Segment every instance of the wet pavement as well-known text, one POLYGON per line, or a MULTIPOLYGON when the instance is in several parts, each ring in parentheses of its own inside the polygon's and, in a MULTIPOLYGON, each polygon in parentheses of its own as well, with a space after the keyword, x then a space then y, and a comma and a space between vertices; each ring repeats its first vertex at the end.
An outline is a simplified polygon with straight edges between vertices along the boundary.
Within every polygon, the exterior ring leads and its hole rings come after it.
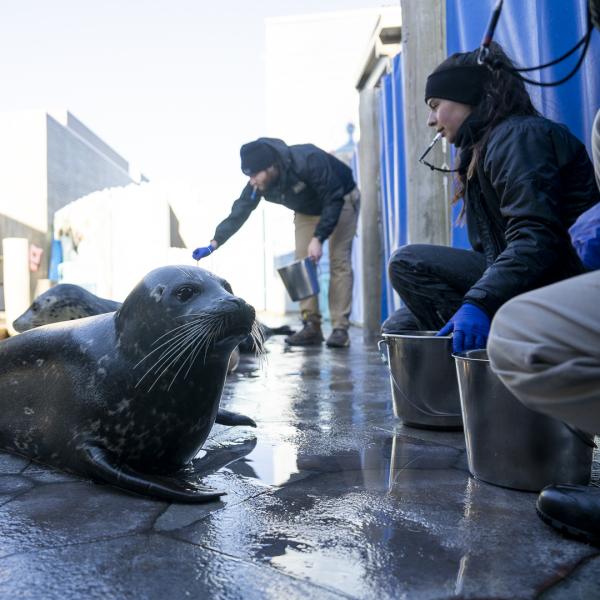
POLYGON ((375 346, 363 344, 360 330, 354 330, 350 349, 307 348, 286 350, 282 338, 269 339, 266 365, 260 369, 257 359, 244 355, 237 371, 228 378, 221 406, 253 416, 258 429, 214 426, 203 462, 209 461, 214 472, 202 481, 228 493, 219 502, 197 505, 172 504, 139 497, 42 467, 17 457, 0 454, 0 598, 121 598, 318 599, 359 598, 387 599, 494 598, 600 598, 600 550, 559 536, 535 516, 535 494, 511 491, 474 480, 468 475, 463 434, 404 428, 393 416, 388 374, 375 346))

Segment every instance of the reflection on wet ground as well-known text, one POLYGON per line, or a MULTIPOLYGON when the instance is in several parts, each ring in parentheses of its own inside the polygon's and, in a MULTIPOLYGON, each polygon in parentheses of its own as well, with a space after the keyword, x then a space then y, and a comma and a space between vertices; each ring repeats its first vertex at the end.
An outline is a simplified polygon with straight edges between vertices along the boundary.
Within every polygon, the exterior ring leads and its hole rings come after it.
POLYGON ((123 493, 6 455, 0 455, 0 584, 2 597, 101 598, 328 598, 600 598, 600 555, 598 549, 560 537, 535 517, 535 494, 511 491, 474 480, 468 474, 463 433, 406 429, 393 416, 387 372, 374 345, 364 345, 358 331, 354 331, 350 349, 284 349, 282 338, 269 339, 266 365, 261 369, 254 358, 245 356, 225 386, 222 407, 254 417, 258 429, 215 426, 209 441, 185 476, 208 484, 228 492, 220 501, 202 505, 169 504, 123 493))

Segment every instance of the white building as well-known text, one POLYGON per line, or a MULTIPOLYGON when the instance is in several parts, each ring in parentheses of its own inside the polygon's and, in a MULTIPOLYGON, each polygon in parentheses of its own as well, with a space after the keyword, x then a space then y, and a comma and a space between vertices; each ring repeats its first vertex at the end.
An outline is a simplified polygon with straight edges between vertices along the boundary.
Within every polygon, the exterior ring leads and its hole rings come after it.
MULTIPOLYGON (((49 112, 40 110, 0 113, 0 240, 7 237, 23 237, 44 250, 38 271, 32 274, 32 290, 36 280, 47 276, 48 258, 54 213, 63 206, 82 196, 108 187, 126 185, 144 178, 131 173, 128 162, 68 111, 49 112)), ((0 267, 0 277, 3 271, 0 267)))

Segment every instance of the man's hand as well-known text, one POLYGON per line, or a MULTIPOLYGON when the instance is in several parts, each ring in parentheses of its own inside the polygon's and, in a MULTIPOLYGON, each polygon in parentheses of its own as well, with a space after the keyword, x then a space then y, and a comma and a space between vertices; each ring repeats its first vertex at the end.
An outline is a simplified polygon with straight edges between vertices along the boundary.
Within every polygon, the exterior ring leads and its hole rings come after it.
POLYGON ((308 253, 308 257, 316 263, 318 263, 321 258, 323 253, 322 248, 322 244, 318 238, 314 237, 310 241, 307 252, 308 253))
POLYGON ((218 245, 216 241, 212 240, 208 246, 204 247, 200 247, 195 249, 192 254, 192 258, 197 261, 211 254, 215 250, 218 245))
POLYGON ((464 303, 456 312, 447 323, 436 335, 443 336, 453 333, 453 352, 456 353, 473 349, 485 348, 490 329, 490 319, 486 313, 475 305, 468 303, 464 303))

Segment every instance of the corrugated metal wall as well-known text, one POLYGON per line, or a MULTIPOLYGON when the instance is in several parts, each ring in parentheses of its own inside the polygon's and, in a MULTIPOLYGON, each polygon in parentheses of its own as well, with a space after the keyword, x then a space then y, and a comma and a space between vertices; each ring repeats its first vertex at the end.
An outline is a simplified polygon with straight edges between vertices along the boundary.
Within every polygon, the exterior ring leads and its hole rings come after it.
MULTIPOLYGON (((520 65, 531 66, 550 61, 569 50, 585 33, 587 9, 587 0, 529 0, 525 2, 506 2, 494 37, 520 65)), ((406 242, 408 201, 405 189, 405 158, 402 113, 403 109, 401 60, 398 56, 394 59, 391 72, 383 78, 381 100, 381 194, 385 253, 386 260, 394 250, 406 242)), ((559 87, 543 88, 529 86, 536 107, 546 116, 565 125, 589 147, 591 125, 596 111, 600 106, 600 35, 595 31, 585 60, 579 72, 569 81, 559 87)), ((496 0, 446 0, 447 30, 447 53, 472 50, 478 47, 496 0)), ((561 65, 530 74, 531 78, 544 81, 555 81, 567 73, 577 60, 577 52, 561 65)), ((386 272, 382 292, 382 319, 398 307, 399 302, 388 281, 386 272)), ((452 232, 452 246, 468 248, 465 228, 455 225, 452 232)), ((454 222, 459 210, 457 205, 453 210, 454 222)), ((423 140, 424 148, 429 140, 423 140)))

